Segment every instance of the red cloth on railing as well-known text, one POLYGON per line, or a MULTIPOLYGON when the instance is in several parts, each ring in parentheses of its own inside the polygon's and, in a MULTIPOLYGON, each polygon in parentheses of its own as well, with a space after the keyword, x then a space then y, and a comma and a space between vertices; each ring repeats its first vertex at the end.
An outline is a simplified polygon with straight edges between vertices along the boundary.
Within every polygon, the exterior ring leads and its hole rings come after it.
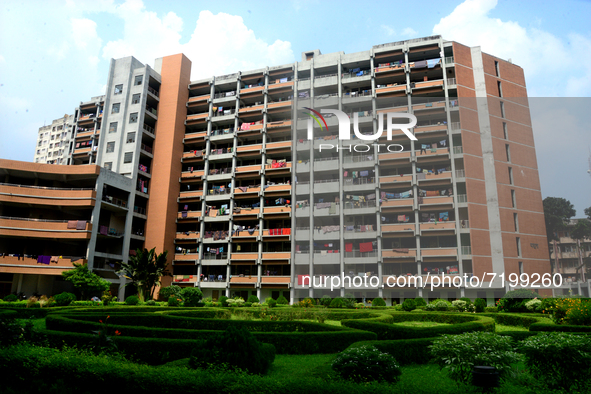
POLYGON ((352 252, 353 250, 353 244, 351 243, 346 243, 345 246, 345 251, 348 252, 352 252))
POLYGON ((371 252, 373 251, 373 247, 372 242, 364 242, 366 243, 361 243, 359 244, 360 252, 371 252))

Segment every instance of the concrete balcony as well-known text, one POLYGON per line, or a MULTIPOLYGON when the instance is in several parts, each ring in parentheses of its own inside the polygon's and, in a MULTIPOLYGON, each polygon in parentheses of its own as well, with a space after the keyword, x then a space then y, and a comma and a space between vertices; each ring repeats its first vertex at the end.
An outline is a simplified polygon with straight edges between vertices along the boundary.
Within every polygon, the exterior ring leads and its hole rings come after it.
POLYGON ((291 278, 290 276, 262 276, 261 279, 261 286, 264 287, 266 285, 270 287, 274 287, 278 285, 283 285, 287 286, 290 284, 291 278))
POLYGON ((380 187, 393 186, 397 186, 399 185, 404 186, 408 186, 412 183, 413 175, 393 175, 391 176, 383 176, 379 178, 380 187))
POLYGON ((193 219, 193 220, 197 219, 197 220, 201 219, 202 213, 201 211, 186 211, 186 215, 183 214, 183 212, 178 212, 177 215, 177 219, 180 220, 189 220, 193 219))
POLYGON ((200 200, 203 196, 203 190, 199 190, 197 191, 181 191, 179 194, 179 200, 200 200))
POLYGON ((310 262, 310 254, 308 253, 297 253, 296 251, 295 258, 295 264, 298 265, 308 265, 310 262))
POLYGON ((418 179, 418 181, 419 185, 440 184, 446 184, 451 183, 452 175, 451 171, 447 171, 437 174, 425 174, 425 179, 418 179))
POLYGON ((258 259, 258 252, 244 253, 236 252, 238 253, 232 252, 234 253, 231 253, 230 259, 232 262, 237 261, 257 261, 258 259))
POLYGON ((256 285, 258 281, 258 279, 257 275, 247 276, 242 277, 234 275, 232 275, 230 280, 230 284, 241 284, 256 285))
POLYGON ((425 234, 434 235, 452 235, 456 233, 455 222, 430 222, 426 223, 421 223, 419 224, 421 235, 427 235, 425 234))
POLYGON ((300 173, 301 172, 306 172, 306 173, 310 171, 310 163, 308 162, 303 162, 301 163, 297 163, 296 166, 296 172, 300 173))
POLYGON ((382 163, 388 161, 395 161, 403 163, 404 162, 409 162, 411 158, 411 152, 409 151, 404 151, 400 152, 396 152, 380 153, 378 155, 379 162, 382 163))
MULTIPOLYGON (((309 195, 310 193, 310 185, 309 183, 299 182, 296 185, 296 194, 301 195, 309 195)), ((337 191, 338 189, 338 182, 337 184, 337 191)))
POLYGON ((367 178, 345 179, 344 185, 344 189, 346 192, 365 191, 373 190, 376 187, 375 178, 367 178))
POLYGON ((234 219, 238 219, 242 218, 245 219, 250 219, 254 217, 258 217, 258 216, 260 212, 260 208, 240 208, 240 209, 239 213, 236 208, 233 214, 234 219))
POLYGON ((263 187, 263 191, 265 194, 272 193, 281 192, 290 193, 291 191, 291 185, 289 184, 284 184, 280 185, 270 185, 266 187, 263 187))
POLYGON ((338 179, 330 179, 326 180, 316 181, 314 183, 314 194, 329 193, 336 193, 340 191, 340 185, 338 181, 338 179))
POLYGON ((197 253, 183 254, 178 253, 174 255, 174 261, 189 262, 189 261, 194 262, 198 260, 199 260, 199 254, 197 253))
POLYGON ((248 152, 255 152, 260 154, 262 150, 262 144, 251 144, 253 145, 248 145, 238 146, 236 150, 237 154, 248 152))
POLYGON ((28 204, 37 204, 59 206, 84 206, 91 207, 95 205, 96 193, 93 189, 71 188, 73 189, 61 188, 52 188, 6 184, 0 184, 0 202, 4 202, 28 204))
POLYGON ((175 242, 200 242, 201 240, 200 234, 196 232, 188 232, 184 233, 180 232, 177 232, 175 236, 175 242))
POLYGON ((300 141, 298 140, 296 144, 296 150, 299 151, 304 151, 309 150, 312 144, 311 145, 311 141, 307 140, 300 141))
POLYGON ((339 264, 340 264, 341 254, 342 253, 328 253, 328 251, 321 251, 319 252, 315 252, 313 258, 314 264, 316 265, 339 264))
POLYGON ((346 265, 351 264, 374 264, 378 262, 378 255, 376 250, 369 252, 361 252, 358 250, 354 250, 351 252, 345 252, 344 258, 344 262, 346 265))
POLYGON ((282 206, 276 206, 274 207, 267 207, 263 208, 263 215, 266 219, 267 216, 278 215, 287 215, 291 216, 292 209, 289 205, 288 207, 282 206))
POLYGON ((314 163, 314 172, 329 171, 335 171, 339 169, 339 162, 338 158, 334 158, 336 159, 322 160, 315 160, 314 163))
POLYGON ((291 150, 292 142, 290 141, 282 141, 278 142, 274 142, 268 143, 265 146, 265 150, 266 148, 267 152, 272 152, 276 150, 291 150))
POLYGON ((258 186, 254 187, 235 187, 234 190, 234 194, 235 198, 241 198, 254 197, 258 196, 261 190, 261 186, 258 186))
POLYGON ((381 227, 382 234, 385 236, 401 236, 399 237, 413 236, 416 234, 415 227, 415 223, 399 223, 397 224, 382 224, 381 227))
POLYGON ((92 228, 92 224, 87 221, 71 221, 34 219, 11 217, 0 216, 0 229, 2 234, 8 236, 28 237, 33 238, 70 239, 90 239, 92 228))
POLYGON ((203 131, 201 132, 197 132, 185 134, 185 136, 183 140, 183 143, 189 143, 200 142, 205 141, 205 138, 207 134, 207 132, 203 131))
POLYGON ((262 167, 261 165, 253 165, 249 166, 244 166, 236 167, 235 171, 236 175, 237 176, 244 175, 242 174, 247 175, 260 174, 262 167))
POLYGON ((188 171, 183 171, 181 174, 181 181, 186 180, 188 180, 201 179, 204 175, 205 174, 203 170, 199 170, 201 171, 192 171, 194 172, 188 171))
POLYGON ((416 249, 396 248, 388 250, 382 250, 382 260, 389 259, 393 260, 397 262, 415 262, 416 260, 417 253, 416 249))
POLYGON ((291 259, 291 252, 263 252, 262 255, 262 259, 266 264, 272 264, 268 261, 264 261, 265 260, 286 261, 287 259, 288 263, 291 259))
POLYGON ((448 209, 453 209, 453 197, 449 196, 450 197, 423 197, 422 204, 420 204, 419 209, 426 209, 430 208, 435 209, 435 208, 448 209))
MULTIPOLYGON (((423 260, 428 259, 430 260, 434 258, 440 259, 443 258, 451 258, 451 260, 457 260, 458 251, 456 246, 451 248, 439 248, 425 249, 421 249, 421 257, 423 260)), ((448 261, 449 259, 444 260, 448 261)))

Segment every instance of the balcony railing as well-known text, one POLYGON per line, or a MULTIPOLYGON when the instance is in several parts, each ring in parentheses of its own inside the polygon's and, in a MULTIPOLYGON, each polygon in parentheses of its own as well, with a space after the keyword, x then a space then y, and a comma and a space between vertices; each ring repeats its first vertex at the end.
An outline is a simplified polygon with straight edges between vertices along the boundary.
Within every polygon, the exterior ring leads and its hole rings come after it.
POLYGON ((157 97, 159 97, 159 92, 152 88, 148 86, 148 91, 157 97))
POLYGON ((461 251, 462 255, 471 255, 471 246, 461 246, 461 251))
POLYGON ((465 176, 465 170, 463 169, 457 169, 459 170, 455 170, 455 177, 458 178, 464 178, 465 176))
POLYGON ((467 201, 467 195, 465 194, 461 194, 457 195, 457 202, 460 203, 466 203, 467 201))
POLYGON ((229 92, 215 93, 214 95, 214 99, 226 97, 235 97, 236 95, 236 91, 227 91, 229 92))
POLYGON ((151 147, 142 143, 141 145, 141 149, 151 154, 153 153, 153 151, 151 147))
POLYGON ((452 56, 448 56, 450 57, 445 57, 444 62, 446 64, 453 64, 454 62, 454 57, 452 56))
POLYGON ((150 112, 151 113, 155 116, 157 116, 157 110, 149 106, 146 106, 146 111, 150 112))
POLYGON ((127 201, 125 201, 121 199, 116 198, 112 196, 107 195, 103 195, 102 198, 103 201, 119 206, 125 208, 127 208, 127 201))
POLYGON ((448 78, 447 81, 448 85, 456 85, 456 78, 448 78))
POLYGON ((374 200, 371 200, 367 201, 345 201, 344 206, 345 209, 355 209, 368 208, 372 208, 376 207, 376 201, 374 200))
POLYGON ((211 189, 207 190, 207 195, 211 196, 218 195, 223 195, 230 194, 231 192, 231 188, 227 188, 221 189, 217 188, 215 189, 211 189))
POLYGON ((320 79, 324 78, 333 77, 339 75, 336 73, 332 73, 330 74, 320 75, 316 75, 315 74, 314 79, 320 79))
POLYGON ((359 185, 374 184, 375 182, 375 178, 373 177, 363 177, 359 178, 346 178, 343 183, 347 186, 352 185, 359 185))
POLYGON ((134 213, 143 214, 141 215, 146 215, 146 209, 142 207, 135 206, 134 209, 134 213))
POLYGON ((5 183, 0 183, 0 186, 8 186, 26 188, 40 189, 51 190, 77 191, 88 190, 94 190, 94 188, 68 188, 48 187, 38 186, 24 185, 5 183))
POLYGON ((352 156, 345 156, 343 160, 344 163, 355 163, 368 161, 372 161, 376 158, 375 157, 374 155, 356 155, 352 156))
POLYGON ((236 109, 235 108, 231 108, 229 109, 225 109, 214 111, 212 116, 214 117, 225 116, 231 115, 236 113, 236 109))
POLYGON ((350 252, 345 252, 345 258, 358 258, 373 257, 377 257, 377 250, 375 250, 368 252, 361 252, 358 250, 354 250, 350 252))
POLYGON ((155 135, 155 129, 145 124, 144 123, 143 128, 144 130, 150 133, 155 135))
POLYGON ((233 152, 233 148, 229 147, 228 148, 214 149, 211 150, 209 154, 210 156, 213 155, 217 155, 231 153, 233 152))
POLYGON ((462 154, 463 152, 463 147, 461 146, 454 146, 453 149, 454 154, 462 154))

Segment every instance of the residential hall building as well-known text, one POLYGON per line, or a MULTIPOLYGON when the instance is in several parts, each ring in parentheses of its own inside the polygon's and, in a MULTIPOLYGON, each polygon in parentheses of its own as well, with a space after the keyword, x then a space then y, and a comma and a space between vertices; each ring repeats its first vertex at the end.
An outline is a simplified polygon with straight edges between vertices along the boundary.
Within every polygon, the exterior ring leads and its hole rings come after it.
MULTIPOLYGON (((499 274, 550 272, 539 178, 523 70, 519 66, 458 43, 434 36, 374 46, 365 52, 321 54, 319 50, 304 52, 299 62, 191 81, 191 61, 182 54, 157 59, 153 68, 130 57, 111 61, 106 94, 82 103, 75 111, 75 126, 66 161, 74 167, 53 166, 54 171, 89 171, 98 176, 83 215, 66 208, 52 213, 52 222, 43 222, 46 230, 26 233, 43 243, 26 243, 25 254, 47 254, 42 245, 69 244, 64 227, 69 219, 86 218, 88 243, 76 246, 90 267, 123 287, 124 282, 114 275, 119 261, 126 261, 136 248, 156 248, 156 252, 168 251, 172 284, 200 287, 208 297, 256 294, 261 299, 282 294, 294 301, 306 297, 353 295, 357 298, 384 297, 388 303, 418 296, 428 298, 499 297, 506 291, 499 274), (433 276, 444 276, 485 279, 481 287, 466 285, 429 288, 433 276), (417 118, 408 132, 388 125, 409 122, 409 113, 417 118), (339 132, 342 119, 351 123, 350 138, 339 132), (424 281, 426 285, 401 285, 410 275, 424 281), (338 286, 326 281, 325 276, 350 277, 338 286)), ((0 190, 1 215, 14 217, 0 227, 1 253, 23 253, 18 233, 38 224, 39 214, 9 197, 11 185, 33 174, 14 173, 21 164, 29 171, 38 171, 21 163, 12 165, 0 190)), ((28 274, 17 262, 1 264, 6 289, 14 291, 28 274)), ((73 175, 52 189, 69 202, 76 188, 73 175)), ((41 181, 19 191, 47 210, 54 202, 37 198, 41 181)), ((51 264, 37 266, 40 276, 55 270, 51 264)))

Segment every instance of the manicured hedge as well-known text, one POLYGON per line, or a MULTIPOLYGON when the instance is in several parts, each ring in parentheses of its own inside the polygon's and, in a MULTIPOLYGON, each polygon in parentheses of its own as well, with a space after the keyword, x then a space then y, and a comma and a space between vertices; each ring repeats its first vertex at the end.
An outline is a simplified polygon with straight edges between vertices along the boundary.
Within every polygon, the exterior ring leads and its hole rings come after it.
POLYGON ((522 327, 529 328, 532 324, 540 322, 544 319, 543 315, 533 316, 535 314, 530 314, 530 316, 523 316, 523 314, 503 313, 484 313, 480 316, 486 316, 490 317, 494 319, 496 323, 504 325, 513 326, 518 326, 522 327))
POLYGON ((15 318, 21 319, 24 318, 28 318, 32 317, 37 318, 42 318, 48 315, 49 311, 49 308, 36 308, 10 307, 10 309, 5 309, 5 304, 9 303, 5 303, 0 307, 0 311, 11 310, 15 312, 16 314, 15 318))
POLYGON ((532 324, 529 328, 530 331, 536 331, 538 332, 543 331, 550 332, 548 331, 567 332, 586 332, 591 333, 591 326, 571 325, 548 323, 539 322, 539 323, 532 324))
POLYGON ((225 393, 244 394, 249 393, 272 394, 301 394, 316 393, 320 394, 351 393, 368 394, 391 391, 391 385, 374 383, 360 385, 345 381, 329 381, 313 377, 305 378, 288 378, 280 380, 255 375, 239 374, 227 371, 193 370, 176 367, 155 367, 114 360, 104 356, 85 355, 71 350, 61 353, 51 349, 27 347, 13 347, 0 353, 0 369, 11 372, 3 375, 2 390, 6 392, 39 394, 70 393, 138 392, 146 394, 211 393, 225 393))
POLYGON ((343 320, 342 325, 352 328, 369 331, 376 333, 379 340, 390 340, 420 338, 425 338, 437 336, 444 334, 460 334, 465 332, 478 331, 489 331, 494 332, 495 328, 495 322, 490 318, 465 315, 440 314, 441 317, 437 318, 435 313, 424 313, 419 314, 406 314, 410 317, 397 317, 397 315, 392 315, 393 319, 402 319, 398 321, 419 321, 437 319, 445 320, 466 319, 474 318, 474 321, 454 324, 448 326, 426 327, 409 327, 372 321, 368 319, 358 320, 343 320))
POLYGON ((393 356, 401 365, 416 364, 425 364, 429 362, 431 358, 429 346, 431 346, 435 338, 420 338, 416 339, 389 340, 375 341, 367 341, 357 342, 351 345, 349 348, 356 348, 367 345, 374 346, 380 350, 393 356))

